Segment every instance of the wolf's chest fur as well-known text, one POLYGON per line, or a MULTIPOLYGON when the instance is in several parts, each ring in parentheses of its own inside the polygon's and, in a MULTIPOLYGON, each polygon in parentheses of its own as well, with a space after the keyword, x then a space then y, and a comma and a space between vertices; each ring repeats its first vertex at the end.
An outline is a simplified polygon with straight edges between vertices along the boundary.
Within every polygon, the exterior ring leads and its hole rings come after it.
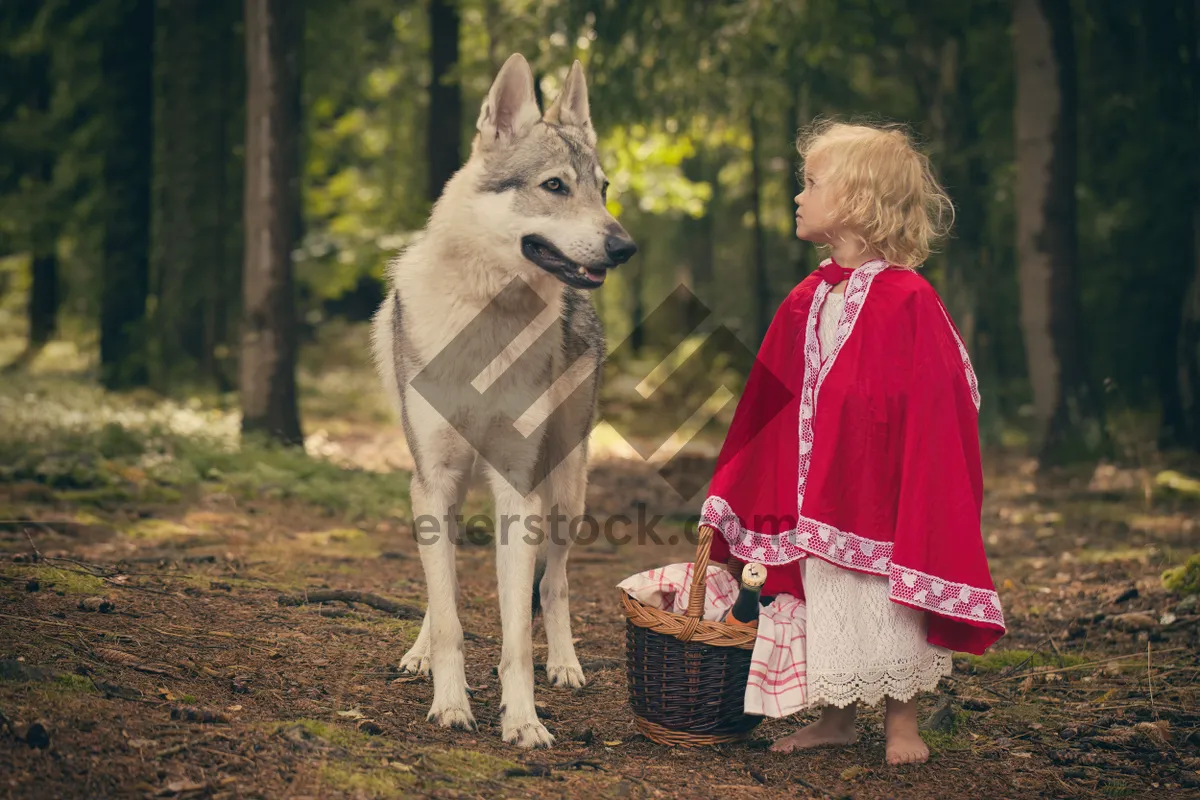
POLYGON ((528 433, 564 400, 585 374, 559 381, 569 369, 595 373, 604 354, 604 336, 589 298, 565 287, 538 296, 528 291, 520 301, 480 303, 457 297, 408 292, 400 285, 393 290, 393 336, 397 378, 402 386, 416 388, 457 431, 477 437, 493 426, 503 429, 515 422, 528 433))

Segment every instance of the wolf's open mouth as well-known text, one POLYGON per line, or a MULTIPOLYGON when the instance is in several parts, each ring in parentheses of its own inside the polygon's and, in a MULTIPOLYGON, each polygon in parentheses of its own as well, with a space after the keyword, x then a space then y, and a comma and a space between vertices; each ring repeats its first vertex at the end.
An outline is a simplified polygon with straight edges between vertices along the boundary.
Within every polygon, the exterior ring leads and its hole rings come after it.
POLYGON ((607 270, 602 267, 598 269, 583 266, 571 260, 547 240, 537 235, 532 234, 522 237, 521 245, 523 254, 527 259, 569 285, 582 288, 591 288, 599 286, 604 282, 607 270))

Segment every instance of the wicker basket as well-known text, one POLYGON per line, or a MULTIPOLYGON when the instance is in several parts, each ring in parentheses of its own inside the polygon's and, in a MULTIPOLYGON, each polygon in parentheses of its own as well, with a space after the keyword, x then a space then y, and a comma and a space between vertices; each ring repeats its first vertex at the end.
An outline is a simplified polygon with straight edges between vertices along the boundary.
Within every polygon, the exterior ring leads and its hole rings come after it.
POLYGON ((686 615, 680 615, 649 606, 621 592, 627 623, 627 670, 631 705, 639 731, 658 744, 677 746, 704 746, 742 740, 763 718, 743 713, 745 694, 757 629, 702 620, 713 530, 701 527, 686 615))

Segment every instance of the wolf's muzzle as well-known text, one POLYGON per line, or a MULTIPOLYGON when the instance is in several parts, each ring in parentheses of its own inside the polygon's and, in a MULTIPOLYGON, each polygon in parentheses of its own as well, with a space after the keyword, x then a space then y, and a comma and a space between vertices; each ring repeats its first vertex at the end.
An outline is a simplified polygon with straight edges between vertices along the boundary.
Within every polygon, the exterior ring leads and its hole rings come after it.
POLYGON ((616 264, 622 264, 627 262, 637 251, 637 246, 633 240, 627 236, 618 236, 608 235, 605 240, 605 248, 607 257, 616 264))

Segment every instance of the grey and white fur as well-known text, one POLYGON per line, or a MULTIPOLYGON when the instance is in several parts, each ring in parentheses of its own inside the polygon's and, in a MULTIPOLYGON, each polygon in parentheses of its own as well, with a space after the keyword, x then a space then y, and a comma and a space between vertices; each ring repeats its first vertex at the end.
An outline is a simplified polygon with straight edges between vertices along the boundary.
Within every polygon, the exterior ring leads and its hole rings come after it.
POLYGON ((454 516, 474 475, 482 472, 494 496, 497 521, 543 519, 541 543, 531 543, 519 521, 519 533, 496 530, 496 560, 503 642, 500 664, 503 740, 521 747, 550 746, 554 740, 535 712, 531 629, 535 591, 540 597, 548 645, 547 678, 552 687, 578 688, 586 682, 571 639, 566 566, 571 540, 566 524, 583 514, 586 483, 586 438, 595 410, 606 340, 587 291, 602 284, 606 273, 635 254, 635 243, 605 208, 606 177, 598 161, 582 65, 576 60, 555 103, 543 115, 536 102, 531 70, 522 55, 514 54, 503 65, 483 102, 469 159, 446 185, 420 238, 388 266, 388 293, 372 324, 373 349, 378 372, 399 414, 415 465, 410 489, 414 517, 441 521, 435 536, 422 537, 419 547, 428 593, 428 606, 417 641, 400 662, 404 671, 433 675, 434 695, 427 719, 444 727, 475 728, 464 672, 463 632, 457 612, 454 516), (436 359, 452 341, 458 358, 436 359), (416 375, 436 390, 414 389, 416 375), (495 358, 496 343, 509 343, 495 358), (478 398, 489 387, 486 404, 478 398))

